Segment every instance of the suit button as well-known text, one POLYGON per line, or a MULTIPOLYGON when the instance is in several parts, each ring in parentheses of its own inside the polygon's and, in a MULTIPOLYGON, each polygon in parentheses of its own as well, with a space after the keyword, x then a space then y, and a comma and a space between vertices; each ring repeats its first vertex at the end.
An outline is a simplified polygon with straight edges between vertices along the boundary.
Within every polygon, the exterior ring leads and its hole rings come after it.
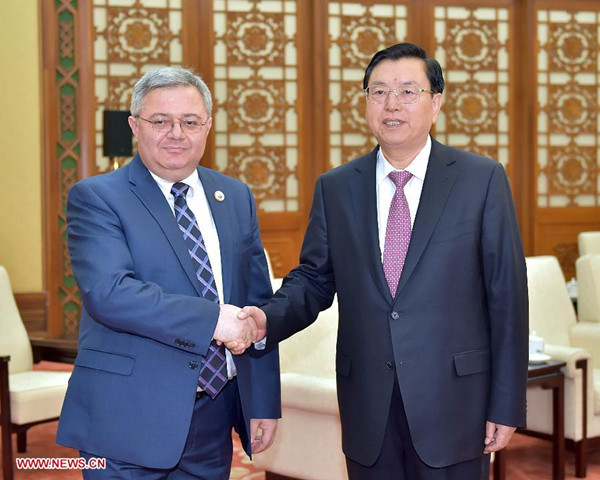
POLYGON ((178 346, 182 346, 182 341, 178 339, 176 339, 174 343, 178 346))
POLYGON ((193 348, 195 347, 195 343, 191 342, 189 342, 189 348, 193 348))
POLYGON ((396 311, 393 311, 391 314, 392 319, 394 320, 398 320, 400 318, 400 314, 396 311))
POLYGON ((189 364, 189 368, 193 370, 196 370, 198 366, 198 362, 194 361, 190 361, 189 364))
POLYGON ((385 365, 387 369, 392 370, 394 369, 394 365, 393 362, 387 362, 385 365))

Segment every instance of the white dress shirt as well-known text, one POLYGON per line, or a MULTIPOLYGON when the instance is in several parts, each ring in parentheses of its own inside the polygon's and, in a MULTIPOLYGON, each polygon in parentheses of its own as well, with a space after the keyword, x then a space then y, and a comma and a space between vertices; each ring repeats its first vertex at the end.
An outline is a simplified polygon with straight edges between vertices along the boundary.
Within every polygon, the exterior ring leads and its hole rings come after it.
MULTIPOLYGON (((197 170, 194 170, 192 174, 180 182, 190 185, 186 197, 186 202, 196 218, 207 252, 213 273, 217 290, 219 302, 220 304, 224 303, 223 298, 223 281, 220 246, 220 243, 217 230, 202 184, 199 178, 197 170)), ((171 192, 172 187, 175 182, 165 180, 150 172, 166 199, 175 216, 174 203, 174 197, 171 192)), ((225 349, 226 355, 228 376, 231 380, 236 374, 236 369, 234 364, 232 355, 229 350, 225 349)))
MULTIPOLYGON (((376 184, 378 231, 379 242, 382 264, 384 249, 387 224, 391 203, 396 190, 395 184, 388 176, 391 171, 398 171, 389 162, 385 157, 380 147, 377 154, 376 175, 376 184)), ((427 169, 432 144, 429 134, 426 143, 422 150, 415 157, 405 170, 409 172, 413 175, 404 187, 404 191, 409 208, 411 219, 411 226, 413 225, 418 208, 423 185, 427 169)))

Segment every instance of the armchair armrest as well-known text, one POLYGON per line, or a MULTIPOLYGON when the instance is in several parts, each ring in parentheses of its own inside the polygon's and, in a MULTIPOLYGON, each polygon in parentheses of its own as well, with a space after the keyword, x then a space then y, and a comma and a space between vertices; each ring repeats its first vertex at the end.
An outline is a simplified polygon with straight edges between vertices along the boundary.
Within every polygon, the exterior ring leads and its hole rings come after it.
POLYGON ((2 394, 0 398, 4 399, 5 395, 4 394, 5 390, 7 393, 8 391, 9 367, 10 355, 0 355, 0 390, 1 394, 2 394))
MULTIPOLYGON (((571 327, 570 332, 571 343, 575 346, 584 349, 590 353, 592 358, 596 360, 596 368, 600 367, 600 323, 586 322, 579 322, 571 327)), ((589 362, 590 368, 594 368, 593 362, 589 362)))
MULTIPOLYGON (((10 355, 0 356, 0 424, 2 428, 2 443, 4 448, 5 442, 10 445, 11 439, 11 410, 9 384, 9 367, 10 355)), ((9 456, 4 456, 3 452, 3 462, 9 460, 12 466, 12 458, 9 456)))
POLYGON ((549 354, 553 359, 566 362, 566 366, 563 368, 563 372, 566 377, 573 378, 582 374, 580 369, 578 372, 577 362, 581 360, 588 360, 592 357, 589 352, 583 349, 556 345, 546 344, 543 352, 549 354))
POLYGON ((336 391, 336 381, 332 378, 325 378, 294 373, 282 373, 281 377, 282 397, 282 406, 288 406, 299 409, 325 414, 339 416, 336 391))

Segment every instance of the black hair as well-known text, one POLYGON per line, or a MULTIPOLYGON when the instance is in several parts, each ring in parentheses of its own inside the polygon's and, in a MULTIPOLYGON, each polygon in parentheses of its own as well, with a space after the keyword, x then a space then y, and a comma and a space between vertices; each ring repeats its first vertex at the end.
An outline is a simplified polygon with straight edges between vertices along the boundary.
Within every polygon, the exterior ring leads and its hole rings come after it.
POLYGON ((425 71, 431 86, 431 90, 436 93, 442 93, 444 89, 444 81, 442 69, 438 61, 433 58, 428 57, 426 51, 421 47, 411 43, 400 43, 381 50, 374 55, 366 69, 363 81, 363 88, 366 89, 373 69, 381 62, 385 60, 399 60, 403 58, 417 58, 422 60, 425 66, 425 71))

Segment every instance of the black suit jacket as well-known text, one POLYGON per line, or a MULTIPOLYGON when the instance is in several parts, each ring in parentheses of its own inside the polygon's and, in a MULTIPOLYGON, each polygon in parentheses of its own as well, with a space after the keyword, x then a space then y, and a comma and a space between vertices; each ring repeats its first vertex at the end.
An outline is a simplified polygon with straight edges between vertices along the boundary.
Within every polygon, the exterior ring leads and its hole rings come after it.
POLYGON ((445 146, 434 140, 406 261, 394 300, 390 294, 383 272, 378 236, 375 175, 377 150, 322 175, 317 181, 311 214, 301 253, 300 264, 285 279, 282 287, 264 308, 268 318, 268 346, 273 345, 309 325, 332 302, 333 294, 338 293, 339 319, 336 360, 337 388, 345 455, 362 464, 373 465, 381 449, 394 380, 397 376, 414 445, 421 459, 430 466, 443 467, 482 455, 486 419, 509 426, 524 426, 527 365, 528 309, 525 261, 508 181, 502 165, 486 158, 445 146))

